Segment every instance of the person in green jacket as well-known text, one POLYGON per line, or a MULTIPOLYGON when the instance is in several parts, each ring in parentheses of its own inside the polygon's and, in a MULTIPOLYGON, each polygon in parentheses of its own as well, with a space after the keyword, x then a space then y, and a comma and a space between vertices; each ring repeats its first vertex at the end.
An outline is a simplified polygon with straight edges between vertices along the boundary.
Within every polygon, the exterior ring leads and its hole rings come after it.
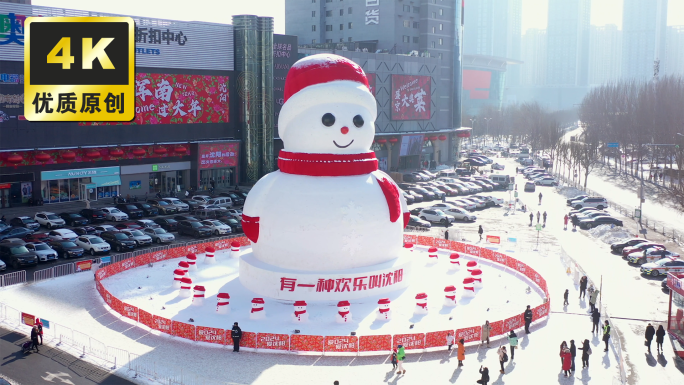
POLYGON ((398 370, 396 374, 404 374, 407 372, 406 371, 403 367, 403 362, 405 358, 405 350, 403 346, 404 345, 399 344, 398 347, 397 357, 398 363, 398 370))
POLYGON ((609 343, 611 327, 610 326, 608 320, 607 321, 606 319, 605 324, 603 327, 603 337, 602 339, 605 343, 605 348, 604 352, 608 352, 608 343, 609 343))
POLYGON ((518 343, 518 338, 514 330, 511 330, 508 337, 509 343, 510 344, 511 360, 514 359, 515 350, 516 350, 518 343))

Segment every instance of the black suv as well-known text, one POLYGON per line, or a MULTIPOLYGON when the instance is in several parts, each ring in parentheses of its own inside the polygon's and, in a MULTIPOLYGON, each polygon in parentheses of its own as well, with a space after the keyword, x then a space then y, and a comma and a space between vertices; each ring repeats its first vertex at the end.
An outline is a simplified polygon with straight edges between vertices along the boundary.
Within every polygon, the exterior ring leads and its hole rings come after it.
POLYGON ((81 215, 87 219, 88 219, 90 223, 100 223, 105 221, 106 219, 105 213, 101 210, 97 209, 84 209, 80 211, 80 215, 81 215))
POLYGON ((129 216, 129 218, 142 218, 144 212, 132 203, 128 203, 130 204, 117 204, 115 207, 129 216))
POLYGON ((204 225, 200 222, 184 220, 178 222, 178 231, 179 235, 185 234, 193 236, 196 238, 199 238, 205 236, 210 236, 212 233, 212 229, 209 227, 204 225))
POLYGON ((36 265, 39 259, 36 253, 28 250, 24 244, 20 243, 0 243, 0 258, 8 265, 10 265, 17 270, 20 266, 36 265))
POLYGON ((156 223, 164 229, 169 232, 176 231, 177 229, 178 222, 174 219, 168 218, 155 218, 154 221, 156 223))
POLYGON ((135 240, 129 238, 129 236, 121 232, 106 231, 98 235, 106 242, 111 246, 111 248, 119 252, 122 252, 134 249, 136 246, 135 240))
POLYGON ((59 217, 63 219, 67 225, 74 227, 77 226, 82 226, 88 224, 88 219, 77 213, 61 213, 60 212, 59 217))
POLYGON ((49 242, 50 247, 52 247, 57 253, 59 257, 64 258, 77 258, 82 257, 84 253, 84 249, 76 244, 75 242, 67 240, 54 240, 49 242))
POLYGON ((155 216, 159 214, 159 210, 156 208, 146 203, 134 203, 133 205, 139 209, 142 210, 144 216, 148 217, 153 216, 155 216))
POLYGON ((238 220, 233 218, 226 218, 222 217, 218 219, 218 220, 231 227, 232 233, 242 233, 243 231, 242 224, 241 226, 241 221, 238 220))
POLYGON ((19 216, 21 217, 16 217, 11 219, 9 223, 11 225, 9 226, 18 227, 23 227, 32 230, 36 230, 40 228, 40 224, 33 219, 29 217, 25 216, 19 216))

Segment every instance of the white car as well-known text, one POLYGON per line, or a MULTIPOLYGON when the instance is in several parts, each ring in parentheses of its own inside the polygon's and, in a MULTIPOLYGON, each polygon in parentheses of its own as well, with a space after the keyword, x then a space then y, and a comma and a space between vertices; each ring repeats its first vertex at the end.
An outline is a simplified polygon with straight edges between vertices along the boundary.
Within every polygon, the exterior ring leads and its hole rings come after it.
POLYGON ((93 235, 84 235, 79 237, 75 241, 75 243, 93 256, 98 253, 110 253, 111 249, 110 245, 101 238, 97 236, 93 235))
POLYGON ((113 231, 115 232, 119 230, 115 227, 110 225, 100 225, 98 226, 94 226, 96 234, 100 235, 99 234, 106 231, 113 231))
POLYGON ((111 207, 106 207, 101 209, 105 214, 106 219, 112 221, 124 221, 129 219, 128 215, 118 209, 111 207))
POLYGON ((54 240, 58 241, 63 240, 71 240, 71 241, 75 240, 78 236, 76 233, 71 230, 67 229, 55 229, 57 230, 53 230, 48 233, 48 237, 50 240, 54 240))
POLYGON ((500 205, 504 203, 504 201, 502 198, 498 198, 493 196, 483 195, 475 195, 474 198, 477 198, 485 201, 487 207, 488 206, 493 206, 500 205))
POLYGON ((420 219, 425 220, 429 222, 438 222, 444 224, 454 222, 454 217, 452 216, 446 215, 443 211, 435 209, 423 209, 418 215, 420 219))
POLYGON ((207 204, 207 203, 211 198, 210 196, 204 195, 196 195, 191 198, 203 204, 207 204))
POLYGON ((65 225, 65 221, 58 216, 54 213, 50 212, 39 212, 35 214, 34 219, 37 222, 41 225, 46 227, 49 229, 62 227, 65 225))
POLYGON ((470 221, 474 221, 478 218, 476 216, 461 208, 451 207, 453 208, 438 208, 446 214, 450 216, 454 217, 455 220, 470 221))
POLYGON ((476 206, 476 208, 482 208, 486 207, 486 201, 482 200, 483 199, 476 198, 472 196, 467 197, 461 198, 461 200, 467 202, 471 202, 475 204, 476 206))
POLYGON ((459 203, 466 205, 466 209, 469 210, 475 210, 477 206, 474 202, 464 200, 463 198, 459 198, 459 199, 454 200, 454 202, 459 203))
POLYGON ((558 182, 552 177, 544 177, 540 179, 535 179, 535 184, 540 185, 550 186, 554 186, 558 185, 558 182))
POLYGON ((137 246, 149 245, 152 244, 152 238, 148 235, 144 234, 142 231, 138 230, 121 230, 121 232, 127 235, 131 238, 136 241, 137 246))
POLYGON ((135 221, 136 224, 140 225, 143 229, 150 228, 158 228, 162 227, 158 225, 158 224, 151 220, 147 219, 143 219, 135 221))
POLYGON ((189 212, 190 208, 189 205, 176 198, 169 197, 161 199, 167 202, 174 207, 178 209, 179 212, 189 212))
POLYGON ((32 243, 28 243, 25 245, 28 250, 36 253, 40 261, 57 260, 58 256, 57 252, 50 247, 50 246, 45 243, 41 242, 34 242, 32 243))
POLYGON ((213 234, 218 235, 227 234, 231 234, 231 227, 217 220, 204 220, 200 222, 206 226, 210 228, 211 228, 213 234))
POLYGON ((593 207, 602 210, 608 207, 607 199, 600 197, 592 197, 590 196, 578 201, 572 201, 573 207, 577 210, 587 207, 593 207))
POLYGON ((663 248, 658 247, 654 247, 646 250, 633 253, 631 253, 626 257, 630 263, 642 265, 646 263, 652 263, 664 258, 679 258, 680 255, 671 251, 666 250, 663 248))
POLYGON ((225 209, 225 211, 227 211, 234 218, 240 221, 242 220, 242 216, 243 214, 242 210, 238 209, 225 209))
POLYGON ((156 228, 148 227, 143 229, 143 233, 148 236, 154 241, 159 244, 160 243, 167 243, 175 241, 175 236, 162 228, 156 228))

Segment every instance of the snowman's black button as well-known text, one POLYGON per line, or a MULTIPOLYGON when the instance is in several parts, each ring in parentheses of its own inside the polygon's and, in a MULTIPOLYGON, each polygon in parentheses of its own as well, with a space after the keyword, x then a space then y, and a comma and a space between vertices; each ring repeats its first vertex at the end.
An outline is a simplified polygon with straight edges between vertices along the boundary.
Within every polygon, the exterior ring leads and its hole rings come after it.
POLYGON ((353 118, 353 122, 355 126, 359 128, 363 126, 364 125, 364 121, 361 115, 357 115, 353 118))
POLYGON ((330 113, 325 113, 322 118, 322 122, 325 126, 329 127, 333 125, 335 123, 335 119, 334 115, 330 113))

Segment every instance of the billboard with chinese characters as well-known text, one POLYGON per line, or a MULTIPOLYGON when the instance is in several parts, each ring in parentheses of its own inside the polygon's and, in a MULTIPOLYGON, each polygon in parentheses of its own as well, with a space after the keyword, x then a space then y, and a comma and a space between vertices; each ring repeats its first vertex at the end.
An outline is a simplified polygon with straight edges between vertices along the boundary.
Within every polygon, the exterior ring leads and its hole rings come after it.
MULTIPOLYGON (((223 76, 179 75, 175 74, 136 73, 136 113, 134 122, 120 124, 171 124, 194 123, 229 123, 229 76, 223 76)), ((118 124, 117 122, 84 122, 79 125, 97 125, 118 124)))
POLYGON ((380 15, 379 13, 380 9, 380 0, 366 0, 365 21, 365 25, 379 25, 380 15))
POLYGON ((202 169, 223 168, 230 167, 237 167, 238 161, 239 142, 231 142, 227 143, 221 143, 201 144, 198 146, 199 162, 199 168, 202 169))
POLYGON ((469 99, 489 99, 492 76, 492 72, 479 70, 471 70, 463 69, 463 84, 464 98, 469 99))
MULTIPOLYGON (((0 61, 0 127, 16 127, 18 119, 24 115, 24 71, 22 62, 0 61)), ((1 27, 1 15, 0 17, 0 31, 1 27)))
POLYGON ((427 76, 399 75, 392 75, 392 107, 391 120, 428 120, 431 116, 431 111, 430 107, 431 101, 431 77, 427 76))
POLYGON ((284 88, 286 76, 293 64, 297 61, 298 55, 297 47, 298 45, 298 36, 273 34, 273 83, 274 117, 275 136, 279 137, 277 131, 279 114, 284 102, 284 88))

